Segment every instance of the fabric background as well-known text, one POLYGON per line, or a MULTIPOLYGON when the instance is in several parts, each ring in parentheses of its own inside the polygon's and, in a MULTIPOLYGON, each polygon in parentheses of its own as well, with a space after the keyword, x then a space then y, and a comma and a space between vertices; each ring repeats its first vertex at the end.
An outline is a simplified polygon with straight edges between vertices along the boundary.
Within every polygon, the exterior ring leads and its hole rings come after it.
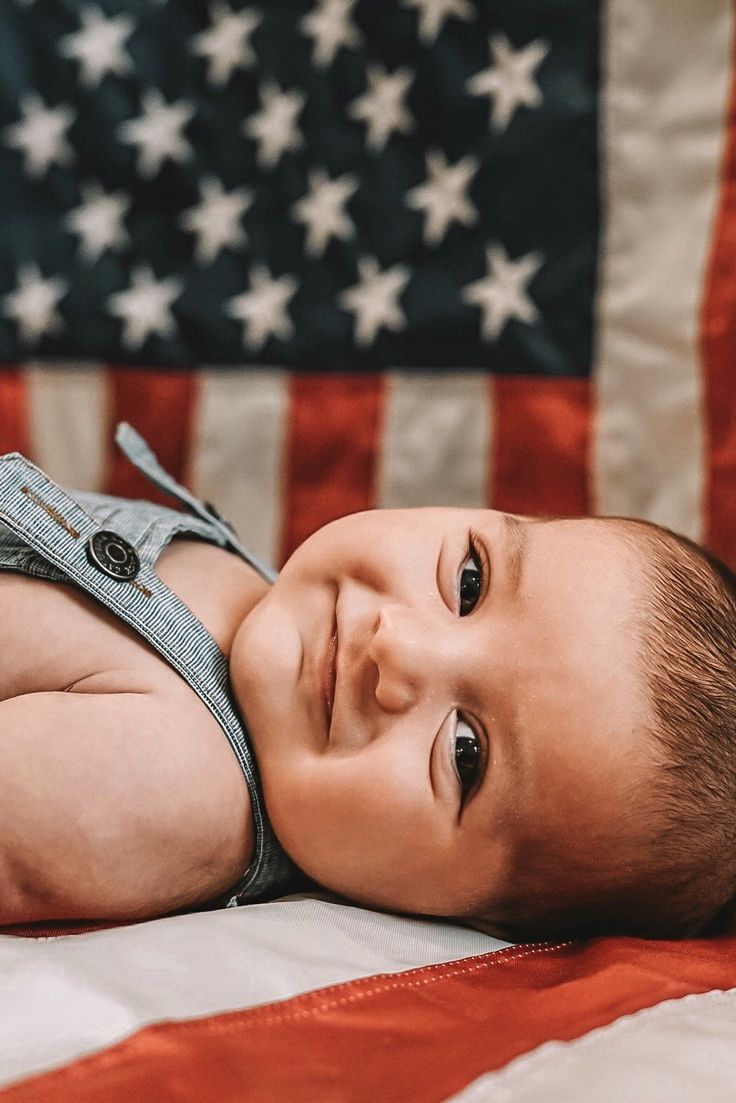
POLYGON ((67 486, 137 496, 149 492, 112 447, 113 424, 125 417, 150 439, 163 462, 232 520, 254 551, 278 566, 313 529, 341 514, 374 506, 479 505, 553 514, 630 514, 669 524, 734 562, 732 339, 736 319, 733 272, 732 11, 726 0, 673 6, 664 0, 481 4, 419 0, 279 0, 266 6, 109 0, 84 10, 72 3, 13 3, 0 12, 0 45, 8 62, 0 91, 0 350, 0 449, 22 449, 67 486))

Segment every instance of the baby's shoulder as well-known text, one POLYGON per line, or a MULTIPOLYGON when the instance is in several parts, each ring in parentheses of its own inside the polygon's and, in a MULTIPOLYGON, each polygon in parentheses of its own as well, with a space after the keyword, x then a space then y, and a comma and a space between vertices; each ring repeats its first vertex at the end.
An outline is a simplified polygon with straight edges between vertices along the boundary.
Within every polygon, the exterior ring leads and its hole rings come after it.
POLYGON ((156 563, 156 571, 160 579, 186 604, 209 631, 226 657, 230 654, 235 633, 249 611, 265 594, 271 586, 253 568, 236 554, 207 541, 185 538, 176 538, 163 549, 156 563))
MULTIPOLYGON (((31 884, 24 870, 45 871, 43 887, 19 906, 24 921, 51 916, 128 916, 152 914, 213 898, 234 883, 247 866, 253 843, 252 806, 241 768, 215 716, 184 679, 137 633, 94 598, 72 585, 2 570, 0 577, 0 721, 3 735, 0 773, 8 780, 16 767, 25 782, 7 789, 18 794, 24 817, 13 819, 7 800, 0 818, 0 882, 10 849, 19 882, 31 884), (11 841, 12 822, 37 825, 11 841), (84 883, 74 880, 74 870, 92 871, 84 883), (86 830, 68 828, 81 820, 86 830), (103 884, 102 869, 111 874, 103 884)), ((237 557, 212 544, 182 538, 165 547, 156 568, 165 584, 191 608, 227 655, 246 606, 267 584, 237 557)))
MULTIPOLYGON (((98 692, 120 692, 121 687, 134 692, 141 686, 179 687, 182 693, 196 696, 177 673, 143 638, 95 598, 69 583, 36 577, 14 570, 0 571, 0 686, 0 701, 27 693, 64 690, 94 676, 98 692)), ((233 638, 243 618, 270 586, 250 566, 234 554, 206 541, 189 538, 174 538, 160 553, 155 568, 163 583, 183 601, 206 628, 226 657, 230 654, 233 638)))
POLYGON ((128 691, 123 677, 117 690, 109 676, 90 680, 68 692, 36 692, 0 702, 0 725, 3 731, 0 759, 5 786, 0 828, 0 924, 52 918, 139 918, 209 901, 226 891, 245 872, 254 845, 250 800, 237 762, 220 731, 179 694, 157 689, 128 691))

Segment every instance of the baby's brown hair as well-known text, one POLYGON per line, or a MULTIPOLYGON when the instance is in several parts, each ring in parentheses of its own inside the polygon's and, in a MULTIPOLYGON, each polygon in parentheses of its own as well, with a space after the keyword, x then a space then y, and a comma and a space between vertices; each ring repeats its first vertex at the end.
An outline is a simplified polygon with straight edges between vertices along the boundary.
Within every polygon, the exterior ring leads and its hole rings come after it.
POLYGON ((654 844, 659 867, 651 872, 661 885, 662 901, 649 917, 653 933, 683 936, 695 933, 732 905, 736 891, 736 574, 712 553, 669 529, 643 522, 627 522, 644 547, 649 599, 642 615, 640 643, 642 663, 655 715, 651 734, 661 749, 663 785, 658 797, 661 827, 654 844))
POLYGON ((736 897, 736 574, 715 556, 687 538, 657 524, 626 518, 607 518, 604 523, 615 523, 626 549, 643 572, 642 605, 631 630, 650 703, 648 730, 643 733, 653 750, 653 769, 648 784, 631 787, 630 819, 621 824, 620 839, 569 839, 521 862, 517 884, 492 924, 494 932, 513 939, 611 933, 666 938, 691 936, 731 913, 736 897))

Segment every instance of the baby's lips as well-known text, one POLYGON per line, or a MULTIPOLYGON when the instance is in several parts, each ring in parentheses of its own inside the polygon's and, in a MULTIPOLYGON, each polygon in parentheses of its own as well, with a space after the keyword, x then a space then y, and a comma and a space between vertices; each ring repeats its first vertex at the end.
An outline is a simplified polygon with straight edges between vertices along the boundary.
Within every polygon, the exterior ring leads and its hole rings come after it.
POLYGON ((336 626, 331 636, 328 646, 322 673, 322 692, 326 704, 328 731, 328 741, 330 736, 336 689, 337 658, 338 636, 336 626))

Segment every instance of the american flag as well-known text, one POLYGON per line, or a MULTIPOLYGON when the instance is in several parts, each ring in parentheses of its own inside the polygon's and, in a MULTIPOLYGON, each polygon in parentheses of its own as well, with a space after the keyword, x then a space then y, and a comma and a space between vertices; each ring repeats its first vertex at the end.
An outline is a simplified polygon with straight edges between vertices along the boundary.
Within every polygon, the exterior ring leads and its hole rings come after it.
POLYGON ((23 65, 4 91, 1 202, 16 224, 0 273, 4 291, 0 354, 6 361, 36 354, 168 366, 272 364, 305 371, 375 370, 395 365, 586 377, 591 365, 592 312, 598 245, 598 10, 589 0, 572 5, 570 18, 539 6, 531 34, 528 6, 471 5, 468 1, 288 0, 258 5, 109 2, 98 4, 6 4, 0 26, 8 48, 27 43, 23 65))
POLYGON ((251 907, 171 917, 110 930, 32 939, 0 935, 0 1100, 4 1103, 203 1103, 325 1103, 607 1103, 623 1099, 654 1103, 722 1103, 733 1098, 736 1019, 736 936, 665 943, 615 938, 494 948, 457 959, 433 925, 320 900, 294 898, 251 907))
POLYGON ((67 486, 141 496, 151 492, 113 451, 112 428, 126 418, 145 434, 175 475, 220 508, 258 553, 278 565, 311 530, 340 514, 378 505, 483 505, 554 514, 609 513, 648 517, 703 541, 732 562, 736 521, 733 474, 736 457, 730 363, 734 332, 734 156, 729 115, 731 10, 726 0, 672 9, 662 1, 480 4, 462 0, 283 0, 272 3, 9 0, 0 9, 4 75, 0 91, 0 349, 0 449, 21 448, 67 486))
MULTIPOLYGON (((669 0, 259 0, 89 0, 5 0, 0 7, 0 451, 21 449, 67 487, 157 497, 113 449, 114 424, 127 419, 147 437, 168 469, 232 521, 246 545, 277 566, 317 526, 354 509, 433 504, 485 506, 548 514, 625 514, 649 518, 703 541, 736 567, 736 110, 734 12, 729 0, 674 4, 669 0)), ((733 1092, 736 955, 734 935, 674 944, 612 939, 521 947, 411 969, 387 956, 363 971, 283 982, 282 963, 264 971, 264 987, 247 999, 218 976, 253 977, 270 944, 252 934, 261 914, 283 931, 282 914, 253 907, 103 930, 104 924, 44 927, 0 936, 0 1083, 10 1101, 114 1099, 525 1101, 625 1098, 721 1100, 733 1092)), ((352 961, 385 918, 348 909, 317 928, 352 961)))

